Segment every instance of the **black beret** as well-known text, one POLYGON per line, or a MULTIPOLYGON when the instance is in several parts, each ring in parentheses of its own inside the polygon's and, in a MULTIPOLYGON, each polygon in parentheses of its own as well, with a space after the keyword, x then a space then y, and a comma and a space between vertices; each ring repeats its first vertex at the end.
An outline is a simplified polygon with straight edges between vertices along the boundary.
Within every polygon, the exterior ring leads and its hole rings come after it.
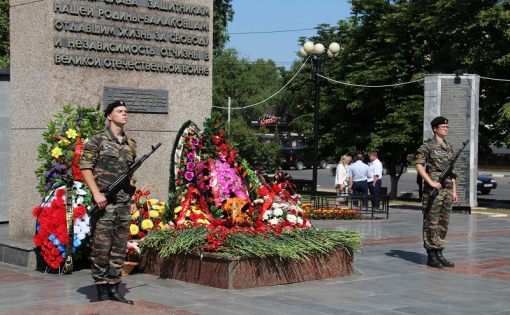
POLYGON ((104 113, 105 117, 110 114, 113 110, 115 108, 121 106, 126 106, 124 101, 120 100, 118 100, 108 104, 109 105, 105 108, 104 113))
POLYGON ((444 117, 440 116, 439 116, 435 118, 431 121, 431 127, 433 128, 437 128, 439 125, 444 124, 448 124, 448 119, 444 117))

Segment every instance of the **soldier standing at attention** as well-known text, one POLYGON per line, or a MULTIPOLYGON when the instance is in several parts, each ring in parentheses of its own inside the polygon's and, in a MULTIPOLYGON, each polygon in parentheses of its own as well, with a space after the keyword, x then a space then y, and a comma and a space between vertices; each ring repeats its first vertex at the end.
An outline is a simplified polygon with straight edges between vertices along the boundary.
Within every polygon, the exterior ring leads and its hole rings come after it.
POLYGON ((121 271, 125 260, 127 243, 132 212, 136 211, 136 205, 131 203, 132 197, 135 190, 132 178, 131 183, 117 194, 114 200, 107 201, 103 193, 113 182, 128 170, 129 166, 136 158, 136 143, 124 133, 124 127, 128 120, 127 109, 123 101, 116 101, 109 104, 104 111, 108 124, 104 131, 93 136, 84 143, 82 157, 80 161, 80 167, 87 185, 91 191, 93 198, 99 209, 94 215, 95 228, 93 236, 91 260, 91 271, 97 290, 99 301, 112 300, 130 304, 134 303, 119 294, 119 285, 121 281, 121 271))
POLYGON ((445 138, 448 134, 448 120, 443 117, 436 117, 431 121, 431 126, 434 133, 434 137, 425 141, 419 148, 417 152, 416 167, 417 172, 423 179, 425 184, 423 192, 423 236, 424 246, 427 251, 428 256, 427 265, 435 268, 454 267, 454 263, 446 259, 442 253, 445 246, 445 239, 447 233, 452 204, 457 202, 456 183, 456 176, 452 171, 452 176, 446 179, 443 187, 437 180, 442 172, 453 157, 454 153, 452 146, 447 142, 445 138), (438 191, 438 195, 429 207, 430 190, 435 187, 438 191))

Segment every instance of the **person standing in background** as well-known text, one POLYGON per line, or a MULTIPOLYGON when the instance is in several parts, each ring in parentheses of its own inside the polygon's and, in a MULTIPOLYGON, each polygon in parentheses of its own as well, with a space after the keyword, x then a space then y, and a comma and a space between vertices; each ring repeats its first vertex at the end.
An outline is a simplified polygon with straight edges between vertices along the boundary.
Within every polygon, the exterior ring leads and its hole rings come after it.
POLYGON ((348 170, 349 166, 350 156, 346 155, 342 155, 339 164, 337 165, 335 178, 335 186, 337 194, 337 204, 345 201, 349 191, 349 172, 348 170))
POLYGON ((368 206, 367 196, 368 194, 368 183, 367 181, 370 176, 368 165, 363 162, 363 155, 359 153, 356 156, 356 162, 349 166, 350 188, 353 193, 355 204, 357 207, 359 197, 357 196, 361 196, 363 208, 368 206))
POLYGON ((380 193, 382 181, 383 172, 383 168, 382 164, 378 158, 378 153, 374 151, 370 153, 370 160, 369 167, 372 178, 368 186, 370 193, 372 197, 373 207, 378 210, 380 209, 380 193))

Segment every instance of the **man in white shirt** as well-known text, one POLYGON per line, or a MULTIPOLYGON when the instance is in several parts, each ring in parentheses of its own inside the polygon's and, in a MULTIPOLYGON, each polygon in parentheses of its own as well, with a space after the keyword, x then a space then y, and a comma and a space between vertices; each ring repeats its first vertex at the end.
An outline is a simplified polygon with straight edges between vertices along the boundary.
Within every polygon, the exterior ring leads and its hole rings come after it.
POLYGON ((361 195, 363 207, 367 207, 368 201, 367 203, 368 185, 367 180, 370 175, 368 166, 363 161, 363 154, 357 154, 357 161, 349 166, 350 186, 351 189, 355 198, 355 205, 357 205, 357 196, 361 195))
POLYGON ((380 193, 382 181, 382 177, 383 169, 382 164, 378 158, 377 152, 371 152, 369 157, 371 162, 369 164, 370 173, 372 177, 369 185, 369 189, 370 193, 373 197, 372 196, 373 207, 379 210, 380 206, 380 193))

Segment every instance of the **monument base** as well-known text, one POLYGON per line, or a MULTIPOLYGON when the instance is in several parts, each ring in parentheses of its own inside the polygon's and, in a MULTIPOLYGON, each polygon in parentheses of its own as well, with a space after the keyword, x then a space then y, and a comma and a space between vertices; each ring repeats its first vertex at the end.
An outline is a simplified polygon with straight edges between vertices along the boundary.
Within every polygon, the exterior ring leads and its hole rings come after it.
POLYGON ((263 259, 259 258, 225 258, 213 253, 204 253, 200 255, 192 254, 185 254, 174 255, 169 258, 163 258, 155 251, 151 249, 144 251, 140 265, 140 271, 166 278, 226 289, 239 289, 286 284, 352 275, 353 268, 353 256, 342 249, 338 249, 328 254, 317 254, 307 260, 282 259, 273 257, 263 259))

